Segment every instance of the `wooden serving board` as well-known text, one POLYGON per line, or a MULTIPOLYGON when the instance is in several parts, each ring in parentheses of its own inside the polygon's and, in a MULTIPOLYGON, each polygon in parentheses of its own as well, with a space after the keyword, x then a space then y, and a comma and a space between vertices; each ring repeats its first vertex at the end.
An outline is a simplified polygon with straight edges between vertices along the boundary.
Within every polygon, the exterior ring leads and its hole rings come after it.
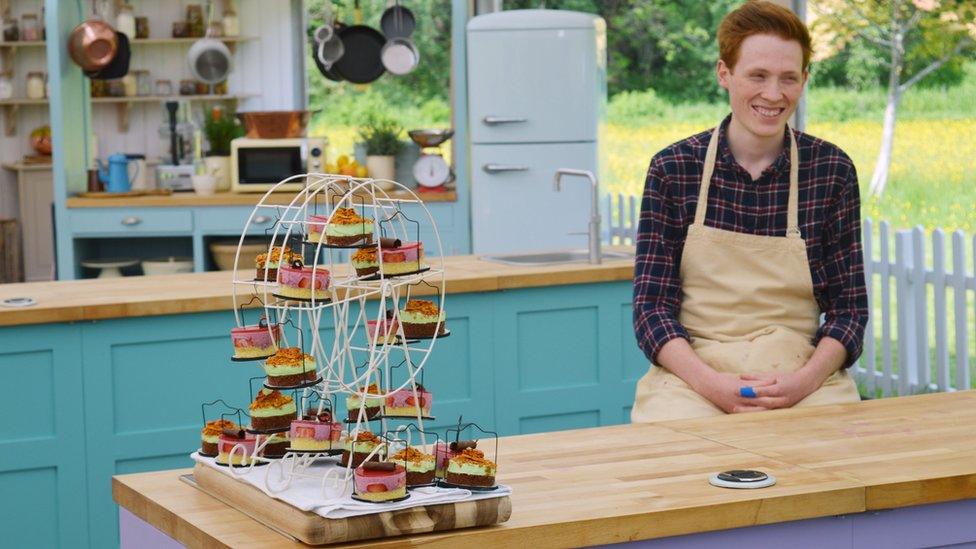
POLYGON ((194 477, 199 488, 219 500, 271 528, 311 545, 320 545, 489 525, 507 521, 511 515, 511 501, 508 496, 474 501, 421 506, 389 512, 338 519, 328 519, 311 512, 303 511, 281 501, 268 496, 256 488, 204 465, 198 463, 194 469, 194 477))

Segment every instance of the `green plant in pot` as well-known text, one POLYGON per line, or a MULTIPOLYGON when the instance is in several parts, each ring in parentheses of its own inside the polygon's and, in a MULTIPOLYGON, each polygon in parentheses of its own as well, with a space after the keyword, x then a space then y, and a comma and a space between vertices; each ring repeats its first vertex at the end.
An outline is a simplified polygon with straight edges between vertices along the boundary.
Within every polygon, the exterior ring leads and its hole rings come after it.
MULTIPOLYGON (((371 178, 375 179, 392 181, 395 176, 395 157, 404 149, 404 143, 399 139, 404 129, 398 122, 392 119, 383 117, 371 117, 359 130, 359 137, 366 148, 366 167, 371 178)), ((392 184, 377 183, 380 187, 386 189, 391 188, 392 184)))
POLYGON ((204 160, 207 172, 215 176, 217 191, 225 191, 230 189, 230 161, 231 141, 244 135, 244 129, 240 124, 233 112, 218 105, 205 112, 203 131, 209 145, 209 150, 204 160))

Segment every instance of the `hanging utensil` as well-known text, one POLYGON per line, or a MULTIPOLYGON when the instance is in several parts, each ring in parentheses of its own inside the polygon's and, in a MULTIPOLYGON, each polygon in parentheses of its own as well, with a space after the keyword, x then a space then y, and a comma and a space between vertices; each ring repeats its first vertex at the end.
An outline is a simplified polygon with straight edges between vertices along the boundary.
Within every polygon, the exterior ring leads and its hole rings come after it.
POLYGON ((381 58, 383 65, 391 74, 398 75, 404 75, 413 71, 419 63, 420 58, 418 49, 410 38, 395 37, 389 39, 383 47, 381 53, 381 58))
POLYGON ((380 26, 384 34, 389 38, 409 38, 412 34, 416 26, 416 21, 412 11, 405 7, 401 6, 399 0, 396 0, 395 4, 387 8, 383 13, 380 20, 380 26))
POLYGON ((214 8, 212 2, 208 2, 208 18, 207 31, 204 38, 193 43, 189 49, 187 55, 188 66, 191 74, 196 80, 212 85, 226 80, 232 65, 232 55, 226 44, 219 40, 212 38, 210 23, 213 19, 214 8))
POLYGON ((381 56, 382 49, 386 42, 384 35, 376 29, 362 24, 362 15, 359 0, 356 0, 354 15, 356 24, 340 29, 338 33, 343 45, 345 53, 332 67, 337 75, 350 82, 358 84, 364 84, 372 82, 379 78, 385 71, 381 56))
POLYGON ((116 31, 98 15, 97 0, 92 4, 92 17, 84 21, 74 28, 68 37, 68 50, 70 58, 85 71, 97 71, 107 66, 115 56, 118 48, 118 41, 116 31))

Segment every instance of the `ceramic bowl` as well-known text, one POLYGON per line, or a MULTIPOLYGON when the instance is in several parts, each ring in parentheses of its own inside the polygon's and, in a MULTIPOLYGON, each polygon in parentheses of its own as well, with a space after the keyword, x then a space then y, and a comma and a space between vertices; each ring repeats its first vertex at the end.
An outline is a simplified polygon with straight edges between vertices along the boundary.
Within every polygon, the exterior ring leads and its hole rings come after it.
POLYGON ((193 271, 193 262, 191 258, 187 257, 170 257, 153 258, 141 261, 141 264, 144 274, 148 276, 155 275, 164 275, 182 273, 188 273, 193 271))
POLYGON ((196 194, 203 196, 210 196, 214 194, 216 190, 216 179, 213 175, 206 174, 202 175, 192 175, 192 186, 196 194))

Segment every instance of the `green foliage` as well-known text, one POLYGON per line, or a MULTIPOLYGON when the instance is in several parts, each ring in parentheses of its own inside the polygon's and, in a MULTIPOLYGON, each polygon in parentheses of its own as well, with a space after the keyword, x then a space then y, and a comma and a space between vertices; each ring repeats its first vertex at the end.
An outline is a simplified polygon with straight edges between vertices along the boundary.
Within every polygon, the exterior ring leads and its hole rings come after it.
POLYGON ((233 111, 226 108, 215 107, 205 111, 203 130, 210 147, 209 154, 215 156, 230 156, 231 140, 245 135, 245 130, 236 118, 233 111))
POLYGON ((398 122, 390 118, 378 116, 372 116, 359 129, 358 134, 360 139, 365 145, 367 154, 379 156, 396 155, 403 149, 405 144, 399 139, 404 129, 398 122))

